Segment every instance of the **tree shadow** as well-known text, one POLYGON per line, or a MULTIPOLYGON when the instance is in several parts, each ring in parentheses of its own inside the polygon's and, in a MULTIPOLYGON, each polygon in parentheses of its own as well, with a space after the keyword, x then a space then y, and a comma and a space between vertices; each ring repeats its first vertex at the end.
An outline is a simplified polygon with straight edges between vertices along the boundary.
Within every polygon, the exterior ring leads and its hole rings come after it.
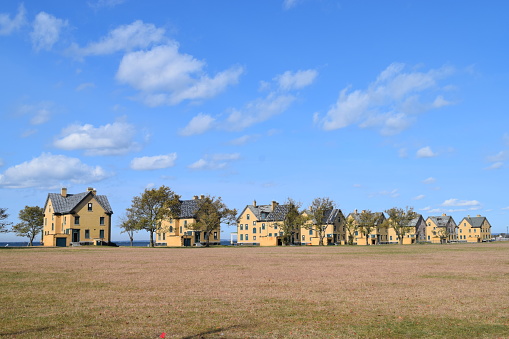
POLYGON ((9 336, 14 336, 32 333, 36 332, 40 332, 48 330, 52 330, 56 328, 55 326, 45 326, 47 327, 42 327, 30 329, 23 330, 10 332, 0 332, 0 337, 9 336))
POLYGON ((180 339, 198 339, 207 338, 204 336, 214 334, 227 331, 232 329, 239 328, 246 328, 250 326, 244 325, 234 325, 232 326, 215 328, 208 331, 203 332, 193 335, 183 337, 180 339))

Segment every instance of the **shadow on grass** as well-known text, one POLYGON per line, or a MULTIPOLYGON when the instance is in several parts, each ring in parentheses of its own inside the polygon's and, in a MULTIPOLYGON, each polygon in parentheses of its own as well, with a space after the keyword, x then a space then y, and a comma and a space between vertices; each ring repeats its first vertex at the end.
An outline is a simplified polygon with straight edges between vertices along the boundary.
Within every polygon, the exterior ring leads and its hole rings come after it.
POLYGON ((227 331, 232 329, 239 328, 246 328, 250 326, 242 325, 234 325, 232 326, 224 327, 220 327, 213 329, 193 335, 187 336, 182 337, 182 339, 194 339, 207 338, 204 336, 214 334, 227 331))
POLYGON ((8 337, 11 336, 15 336, 37 332, 43 332, 43 331, 56 329, 56 327, 52 326, 45 326, 47 327, 42 327, 30 329, 23 330, 10 332, 0 332, 0 337, 4 337, 4 336, 8 337))

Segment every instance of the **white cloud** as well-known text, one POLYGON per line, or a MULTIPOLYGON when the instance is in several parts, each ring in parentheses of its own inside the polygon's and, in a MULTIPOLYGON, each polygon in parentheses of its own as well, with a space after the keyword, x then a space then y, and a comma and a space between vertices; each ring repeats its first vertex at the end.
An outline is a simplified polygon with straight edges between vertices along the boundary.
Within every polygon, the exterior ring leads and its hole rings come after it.
POLYGON ((172 154, 153 156, 149 156, 134 158, 131 162, 131 166, 130 164, 131 169, 136 170, 151 170, 167 168, 175 166, 175 161, 177 157, 177 153, 170 153, 172 154))
POLYGON ((131 51, 140 48, 146 48, 155 43, 161 42, 167 39, 164 37, 165 31, 163 28, 158 28, 152 24, 147 24, 140 20, 138 20, 128 25, 122 25, 109 32, 107 36, 102 38, 99 42, 90 43, 85 47, 82 48, 75 44, 71 45, 70 52, 80 58, 91 55, 102 55, 111 54, 120 51, 131 51))
POLYGON ((279 89, 283 91, 287 91, 301 89, 313 83, 319 73, 315 70, 310 69, 305 71, 300 70, 296 72, 287 71, 284 73, 275 77, 274 79, 279 85, 279 89))
POLYGON ((82 91, 88 88, 94 88, 96 84, 88 82, 90 83, 83 83, 78 86, 77 85, 76 91, 82 91))
POLYGON ((435 157, 439 154, 433 152, 429 146, 427 146, 420 149, 416 152, 416 156, 419 158, 426 158, 435 157))
POLYGON ((452 104, 439 95, 431 102, 423 102, 420 96, 427 94, 437 87, 437 81, 451 73, 451 69, 446 68, 424 72, 404 72, 405 65, 395 63, 386 68, 367 89, 351 91, 350 86, 341 90, 337 101, 329 110, 323 118, 318 117, 317 122, 324 130, 333 130, 343 128, 353 124, 358 124, 361 128, 372 127, 378 128, 382 134, 389 135, 398 133, 408 128, 415 119, 410 115, 452 104))
POLYGON ((379 196, 387 196, 393 198, 395 198, 399 196, 400 194, 399 195, 398 189, 394 189, 391 191, 382 191, 369 194, 370 199, 371 198, 379 196))
POLYGON ((238 138, 234 139, 229 142, 229 144, 238 146, 243 145, 250 142, 257 140, 260 136, 261 135, 245 135, 238 138))
POLYGON ((236 153, 230 154, 215 154, 207 155, 203 158, 200 159, 187 167, 193 170, 217 170, 226 168, 228 164, 232 161, 240 159, 240 154, 236 153))
POLYGON ((121 4, 125 2, 125 0, 99 0, 92 2, 93 1, 89 1, 87 4, 92 8, 99 9, 99 8, 108 7, 114 7, 121 4))
POLYGON ((29 121, 31 125, 39 125, 44 123, 48 121, 54 113, 54 104, 51 102, 40 102, 35 104, 24 104, 18 107, 17 110, 18 114, 31 116, 30 121, 29 121))
POLYGON ((283 8, 286 10, 288 10, 294 7, 300 1, 298 0, 283 0, 283 8))
POLYGON ((476 200, 460 200, 453 198, 455 199, 449 199, 443 202, 442 205, 443 206, 452 206, 456 207, 457 206, 461 207, 468 206, 479 206, 480 204, 480 202, 476 200))
POLYGON ((267 97, 255 100, 249 103, 240 110, 233 109, 226 120, 225 128, 229 130, 242 130, 254 124, 265 121, 276 115, 286 111, 291 104, 295 99, 295 97, 291 95, 281 95, 274 93, 270 93, 267 97))
POLYGON ((191 120, 186 127, 180 130, 179 134, 185 136, 189 136, 193 135, 202 134, 213 127, 215 119, 208 115, 200 113, 191 120))
POLYGON ((424 196, 426 195, 419 195, 415 197, 414 196, 413 200, 421 200, 426 197, 424 196))
POLYGON ((496 162, 494 163, 488 167, 484 168, 487 170, 493 170, 502 168, 504 164, 503 162, 496 162))
POLYGON ((138 150, 140 146, 134 139, 136 132, 135 126, 122 121, 118 121, 111 124, 107 124, 103 126, 95 127, 91 124, 79 125, 71 125, 62 130, 61 137, 54 142, 54 146, 61 149, 70 150, 85 150, 85 155, 116 155, 125 154, 132 151, 138 150))
POLYGON ((50 50, 53 46, 59 39, 61 29, 68 25, 67 21, 62 20, 55 17, 45 12, 41 12, 36 15, 33 25, 33 30, 31 33, 31 37, 33 48, 38 51, 42 49, 46 50, 50 50))
POLYGON ((497 155, 490 156, 486 159, 490 162, 499 162, 507 160, 509 157, 509 152, 505 151, 502 151, 496 154, 497 155))
POLYGON ((12 20, 9 15, 4 13, 0 13, 0 35, 8 35, 15 31, 19 29, 26 24, 26 11, 24 5, 20 4, 18 8, 18 11, 16 15, 12 20))
POLYGON ((173 42, 166 45, 155 47, 147 51, 130 52, 123 57, 116 75, 118 81, 130 85, 141 92, 141 96, 145 103, 151 106, 168 105, 175 105, 185 100, 207 99, 214 96, 223 91, 226 87, 237 83, 240 76, 243 72, 243 67, 235 66, 218 73, 212 78, 205 74, 203 70, 205 63, 187 54, 181 54, 177 43, 173 42))
POLYGON ((99 166, 90 166, 83 163, 77 158, 73 158, 62 155, 54 155, 50 153, 44 153, 38 157, 7 169, 4 173, 0 175, 0 185, 9 188, 21 188, 34 187, 47 188, 60 186, 66 182, 77 184, 83 184, 100 181, 112 176, 99 166))
POLYGON ((502 208, 502 210, 509 210, 509 205, 508 207, 502 208))
POLYGON ((430 177, 424 180, 423 181, 424 184, 432 184, 436 182, 436 179, 432 177, 430 177))

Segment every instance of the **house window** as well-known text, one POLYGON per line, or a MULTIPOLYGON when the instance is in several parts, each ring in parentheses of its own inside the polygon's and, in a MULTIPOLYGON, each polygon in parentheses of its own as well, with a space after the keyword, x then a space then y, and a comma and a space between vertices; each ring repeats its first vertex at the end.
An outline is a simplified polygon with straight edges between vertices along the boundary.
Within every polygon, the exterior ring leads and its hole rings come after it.
POLYGON ((253 241, 257 240, 256 239, 256 236, 253 236, 253 241))
POLYGON ((252 231, 254 233, 256 233, 257 229, 254 227, 252 231))
POLYGON ((240 240, 243 241, 243 234, 240 234, 240 240))
POLYGON ((161 234, 159 233, 157 234, 158 240, 161 240, 161 234))
POLYGON ((92 211, 92 203, 88 203, 88 211, 92 211))
POLYGON ((104 225, 105 219, 104 217, 100 217, 100 225, 104 225))
POLYGON ((250 220, 250 214, 247 214, 246 219, 249 220, 250 220))
POLYGON ((180 233, 182 233, 182 226, 180 226, 180 233))
POLYGON ((79 225, 80 223, 80 218, 79 216, 75 216, 74 219, 74 223, 75 225, 79 225))
POLYGON ((390 241, 394 240, 392 238, 394 237, 390 236, 390 241))
POLYGON ((187 220, 184 220, 184 227, 187 227, 187 220))
POLYGON ((262 223, 262 230, 265 230, 265 223, 262 223))
POLYGON ((256 221, 253 221, 253 225, 256 225, 256 221))
POLYGON ((54 229, 54 223, 52 223, 52 232, 54 229))
POLYGON ((269 233, 269 237, 272 237, 272 233, 269 233))
POLYGON ((162 236, 163 239, 161 240, 165 240, 165 237, 166 233, 163 233, 162 236))
POLYGON ((305 235, 302 235, 302 241, 305 241, 305 235))
POLYGON ((99 236, 101 239, 104 238, 104 230, 100 230, 100 236, 99 236))
POLYGON ((214 235, 214 240, 217 240, 218 238, 218 232, 214 232, 213 237, 214 235))
POLYGON ((171 226, 170 225, 169 230, 170 233, 173 232, 173 226, 171 226))
POLYGON ((247 232, 248 228, 248 224, 245 224, 245 229, 247 232))
POLYGON ((309 235, 312 236, 313 234, 313 230, 309 230, 309 235))
POLYGON ((90 237, 90 230, 86 229, 85 232, 85 237, 84 235, 85 239, 89 239, 90 237))
POLYGON ((243 224, 240 224, 240 230, 243 230, 243 224))
POLYGON ((66 225, 66 217, 64 215, 64 225, 66 225))
POLYGON ((276 230, 277 229, 277 225, 274 225, 274 229, 276 230))
POLYGON ((245 239, 247 242, 248 238, 248 234, 245 235, 245 239))

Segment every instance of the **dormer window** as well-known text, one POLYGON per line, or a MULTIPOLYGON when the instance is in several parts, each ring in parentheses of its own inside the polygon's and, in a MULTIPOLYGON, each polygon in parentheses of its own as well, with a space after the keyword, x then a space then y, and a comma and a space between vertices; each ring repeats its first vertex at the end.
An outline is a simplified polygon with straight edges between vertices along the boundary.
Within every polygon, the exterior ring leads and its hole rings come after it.
POLYGON ((92 211, 92 203, 88 203, 88 211, 92 211))

